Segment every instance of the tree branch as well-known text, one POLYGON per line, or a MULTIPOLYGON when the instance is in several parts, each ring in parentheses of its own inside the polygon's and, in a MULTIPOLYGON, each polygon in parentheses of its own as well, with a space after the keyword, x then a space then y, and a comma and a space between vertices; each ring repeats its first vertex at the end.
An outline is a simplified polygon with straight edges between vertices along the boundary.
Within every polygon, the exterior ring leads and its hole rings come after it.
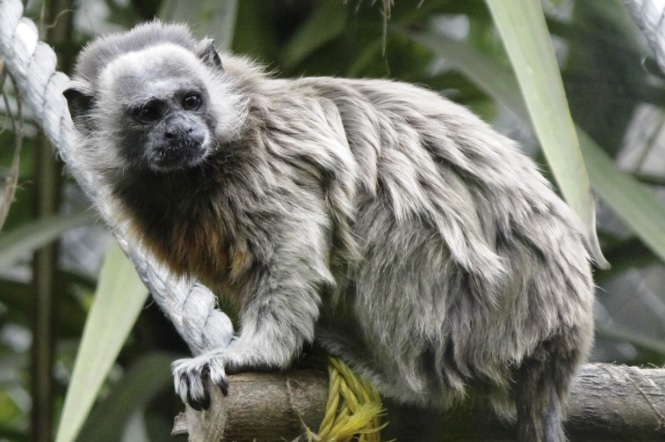
MULTIPOLYGON (((324 371, 295 369, 284 373, 247 373, 230 376, 230 394, 225 399, 216 387, 212 389, 212 406, 208 412, 197 412, 188 407, 186 413, 176 418, 173 434, 190 434, 190 442, 208 442, 220 440, 255 441, 293 440, 305 433, 304 424, 316 433, 327 401, 327 376, 324 371), (219 438, 225 433, 226 439, 219 438)), ((645 369, 605 364, 587 364, 581 368, 571 392, 566 429, 570 441, 648 441, 665 440, 665 369, 645 369)), ((455 441, 514 440, 513 427, 508 423, 502 422, 493 414, 486 401, 478 400, 474 405, 468 404, 443 413, 386 403, 387 413, 383 419, 389 423, 382 435, 384 440, 455 441)))

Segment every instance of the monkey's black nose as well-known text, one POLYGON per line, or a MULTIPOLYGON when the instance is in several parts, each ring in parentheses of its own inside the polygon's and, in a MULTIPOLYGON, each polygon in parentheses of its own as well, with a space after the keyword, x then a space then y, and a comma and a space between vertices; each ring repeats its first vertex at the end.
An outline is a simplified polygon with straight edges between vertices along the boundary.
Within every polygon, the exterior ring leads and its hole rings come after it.
POLYGON ((163 145, 165 148, 177 150, 183 149, 188 150, 193 147, 198 147, 203 144, 207 133, 203 127, 187 124, 167 124, 162 133, 162 139, 159 144, 163 145))
POLYGON ((172 140, 178 137, 182 138, 186 138, 190 137, 194 130, 193 127, 183 127, 176 125, 171 126, 167 127, 164 133, 165 139, 172 140))

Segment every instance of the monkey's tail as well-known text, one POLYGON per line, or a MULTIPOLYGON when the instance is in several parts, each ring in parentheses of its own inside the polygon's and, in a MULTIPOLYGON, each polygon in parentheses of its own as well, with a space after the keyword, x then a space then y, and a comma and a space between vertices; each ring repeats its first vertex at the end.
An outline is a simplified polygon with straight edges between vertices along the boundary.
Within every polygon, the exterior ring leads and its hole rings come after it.
POLYGON ((524 360, 516 372, 515 384, 512 391, 517 411, 517 441, 522 442, 565 442, 566 440, 562 423, 569 387, 579 361, 580 354, 577 350, 566 350, 567 339, 563 337, 555 337, 545 342, 529 357, 524 360))

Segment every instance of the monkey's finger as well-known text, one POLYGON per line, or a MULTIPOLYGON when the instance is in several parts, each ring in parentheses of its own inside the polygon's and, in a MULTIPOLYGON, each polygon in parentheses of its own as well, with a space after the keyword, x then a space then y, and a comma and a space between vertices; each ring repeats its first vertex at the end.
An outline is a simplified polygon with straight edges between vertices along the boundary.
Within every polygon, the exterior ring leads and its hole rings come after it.
POLYGON ((179 364, 182 361, 175 361, 172 365, 172 372, 174 379, 174 388, 176 393, 180 398, 183 403, 188 403, 188 394, 189 388, 187 378, 181 370, 180 371, 179 364))
POLYGON ((229 384, 227 378, 225 369, 223 361, 219 358, 211 358, 207 365, 208 373, 211 382, 218 386, 222 392, 224 396, 228 395, 229 384))
MULTIPOLYGON (((196 396, 192 395, 193 388, 187 388, 187 404, 192 408, 197 411, 207 410, 210 406, 210 396, 207 390, 203 389, 203 396, 196 396)), ((192 379, 187 377, 187 383, 192 379)))
POLYGON ((224 396, 228 396, 229 388, 229 384, 227 380, 225 379, 215 383, 217 386, 221 391, 224 396))
POLYGON ((180 397, 183 402, 188 404, 193 408, 198 410, 209 407, 210 399, 203 382, 204 372, 207 372, 207 364, 196 359, 183 359, 175 361, 172 365, 172 370, 176 392, 180 397))

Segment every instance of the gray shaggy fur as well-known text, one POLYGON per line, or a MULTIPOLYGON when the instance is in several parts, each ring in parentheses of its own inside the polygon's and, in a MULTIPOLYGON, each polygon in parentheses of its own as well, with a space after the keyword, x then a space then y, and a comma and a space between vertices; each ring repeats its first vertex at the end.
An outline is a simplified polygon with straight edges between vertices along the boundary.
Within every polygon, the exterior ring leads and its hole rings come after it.
POLYGON ((314 342, 341 359, 388 396, 405 403, 444 408, 464 399, 471 390, 486 393, 501 415, 518 417, 518 438, 523 441, 564 441, 560 420, 570 381, 591 346, 593 289, 590 266, 579 221, 514 142, 498 134, 464 108, 422 88, 391 81, 330 78, 275 79, 247 60, 222 53, 223 70, 210 43, 194 41, 185 27, 152 22, 124 34, 100 38, 80 54, 76 81, 65 94, 81 137, 79 154, 98 175, 116 209, 118 223, 127 223, 135 237, 178 274, 200 279, 237 303, 241 330, 229 347, 173 363, 176 390, 183 400, 200 409, 209 403, 201 378, 206 375, 226 391, 226 372, 264 368, 287 368, 306 343, 314 342), (194 90, 202 103, 194 110, 180 97, 194 90))

